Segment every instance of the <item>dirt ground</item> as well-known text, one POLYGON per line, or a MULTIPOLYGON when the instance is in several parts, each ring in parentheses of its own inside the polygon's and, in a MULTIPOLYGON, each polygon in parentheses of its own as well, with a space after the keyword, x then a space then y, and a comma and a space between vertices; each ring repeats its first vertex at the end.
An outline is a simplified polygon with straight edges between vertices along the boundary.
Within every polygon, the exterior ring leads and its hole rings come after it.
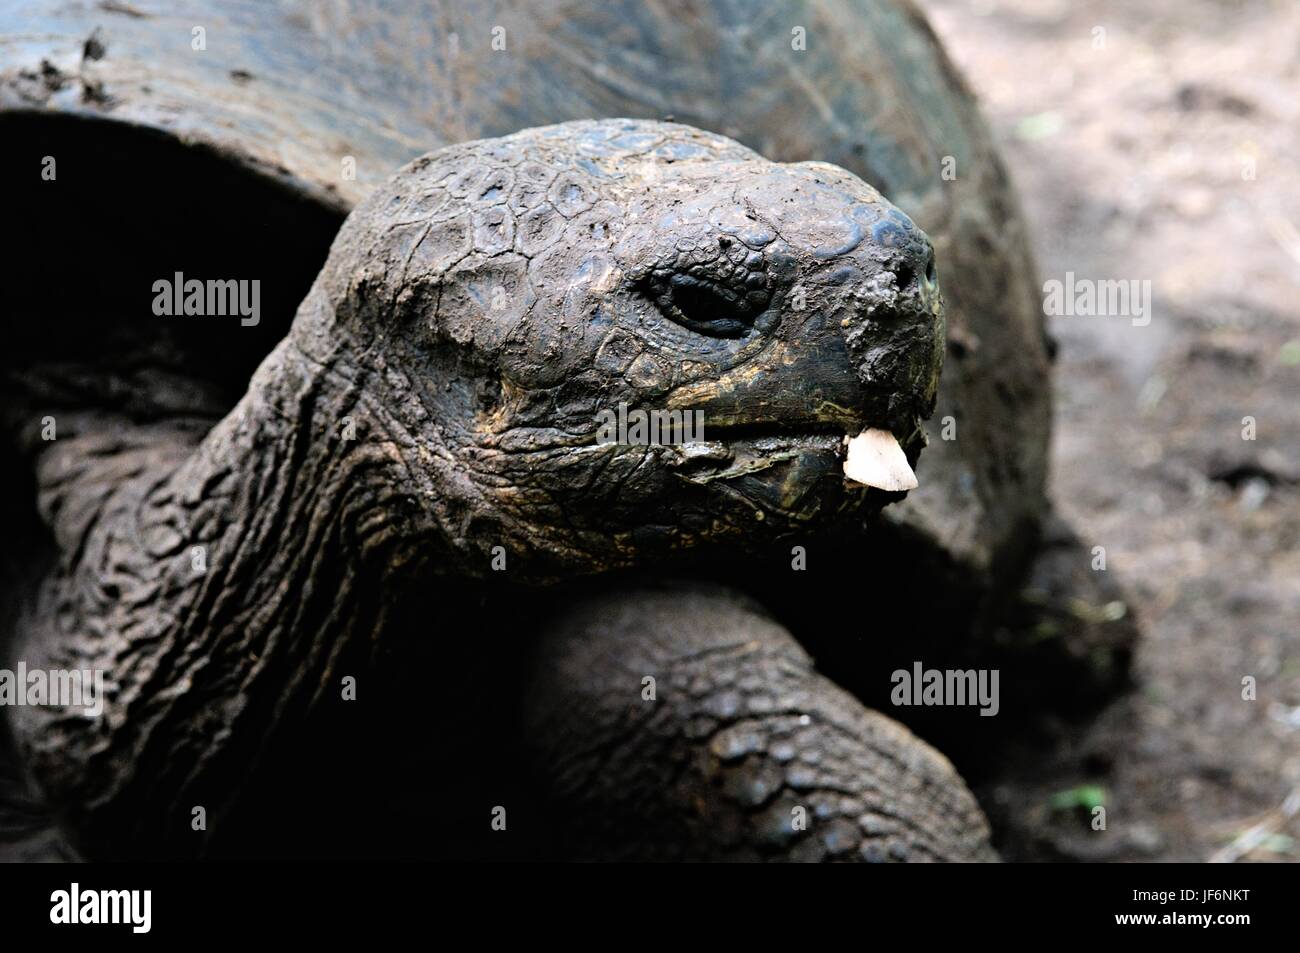
POLYGON ((1123 317, 1053 317, 1059 343, 1052 490, 1059 509, 1089 541, 1105 547, 1107 570, 1121 578, 1143 627, 1134 691, 1079 724, 1053 724, 1051 747, 1022 751, 998 780, 980 789, 1007 859, 1300 861, 1300 298, 1300 3, 1263 0, 921 0, 936 30, 972 84, 999 139, 1033 229, 1043 278, 1149 279, 1154 309, 1146 327, 1123 317), (1106 808, 1106 831, 1092 831, 1090 806, 1100 800, 1106 808), (1254 418, 1255 440, 1242 439, 1245 417, 1254 418), (1255 700, 1242 698, 1246 677, 1255 679, 1255 700))

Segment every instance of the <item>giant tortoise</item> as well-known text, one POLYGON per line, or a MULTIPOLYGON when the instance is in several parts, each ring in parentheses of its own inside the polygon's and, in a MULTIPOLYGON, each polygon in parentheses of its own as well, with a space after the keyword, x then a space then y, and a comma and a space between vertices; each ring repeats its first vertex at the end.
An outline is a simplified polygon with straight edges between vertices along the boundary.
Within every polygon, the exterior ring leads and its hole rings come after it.
POLYGON ((0 124, 11 196, 10 323, 3 371, 6 468, 5 667, 104 673, 103 711, 46 703, 9 710, 15 753, 5 785, 9 851, 29 855, 984 859, 993 857, 983 814, 945 757, 860 700, 889 679, 883 648, 936 628, 961 639, 992 592, 1017 585, 1044 516, 1049 357, 1024 230, 984 123, 921 16, 907 2, 411 3, 400 13, 380 3, 106 3, 92 9, 39 0, 0 15, 0 124), (703 441, 597 440, 597 419, 615 409, 703 412, 703 441), (848 692, 815 671, 800 641, 843 676, 848 692), (214 284, 241 304, 211 308, 214 284))

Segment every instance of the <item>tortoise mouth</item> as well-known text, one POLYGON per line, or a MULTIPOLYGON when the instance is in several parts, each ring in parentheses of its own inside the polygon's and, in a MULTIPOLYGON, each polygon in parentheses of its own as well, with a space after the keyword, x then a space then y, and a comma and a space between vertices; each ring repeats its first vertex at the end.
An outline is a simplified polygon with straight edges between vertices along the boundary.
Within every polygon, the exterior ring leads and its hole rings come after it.
POLYGON ((859 415, 837 414, 833 418, 810 421, 789 420, 785 421, 771 420, 730 422, 705 426, 703 438, 695 443, 722 443, 730 445, 795 443, 822 446, 838 446, 867 428, 890 432, 908 454, 924 445, 922 422, 916 415, 892 422, 859 415))
MULTIPOLYGON (((801 427, 764 422, 726 425, 707 432, 701 440, 680 446, 682 460, 677 465, 682 475, 694 482, 706 483, 747 477, 798 459, 807 464, 810 458, 817 458, 820 466, 842 470, 847 457, 850 439, 868 429, 892 434, 907 459, 914 465, 926 440, 919 421, 899 429, 901 433, 882 427, 874 428, 864 424, 847 428, 841 423, 820 423, 801 427)), ((899 493, 883 491, 845 478, 847 489, 878 496, 886 502, 900 498, 899 493)))

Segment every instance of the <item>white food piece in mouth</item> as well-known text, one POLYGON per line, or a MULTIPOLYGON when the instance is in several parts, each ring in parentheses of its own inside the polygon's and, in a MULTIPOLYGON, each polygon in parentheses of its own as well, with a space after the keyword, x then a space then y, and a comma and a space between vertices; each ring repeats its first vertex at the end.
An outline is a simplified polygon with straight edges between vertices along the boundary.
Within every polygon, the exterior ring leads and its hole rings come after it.
POLYGON ((872 487, 891 492, 911 490, 918 486, 917 478, 896 438, 887 430, 867 428, 848 442, 847 455, 843 465, 844 475, 850 480, 872 487))

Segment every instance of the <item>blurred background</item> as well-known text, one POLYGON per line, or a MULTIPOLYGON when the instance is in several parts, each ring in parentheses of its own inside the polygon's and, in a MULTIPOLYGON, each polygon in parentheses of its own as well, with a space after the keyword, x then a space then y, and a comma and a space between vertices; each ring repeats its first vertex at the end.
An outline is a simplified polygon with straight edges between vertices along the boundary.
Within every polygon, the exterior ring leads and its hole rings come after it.
POLYGON ((1108 568, 1126 585, 1143 625, 1134 690, 1085 723, 1051 725, 1057 741, 1048 764, 1039 749, 978 794, 1003 831, 1007 859, 1294 861, 1300 857, 1300 317, 1300 5, 1290 0, 918 0, 975 91, 1007 159, 1030 225, 1043 278, 1150 279, 1154 317, 1144 328, 1125 318, 1055 317, 1050 328, 1061 346, 1056 367, 1052 482, 1054 501, 1085 538, 1105 547, 1108 568), (1108 830, 1099 837, 1070 813, 1099 801, 1107 807, 1108 830), (1256 440, 1242 439, 1245 417, 1255 418, 1256 440), (1256 700, 1242 699, 1247 676, 1255 681, 1256 700))

